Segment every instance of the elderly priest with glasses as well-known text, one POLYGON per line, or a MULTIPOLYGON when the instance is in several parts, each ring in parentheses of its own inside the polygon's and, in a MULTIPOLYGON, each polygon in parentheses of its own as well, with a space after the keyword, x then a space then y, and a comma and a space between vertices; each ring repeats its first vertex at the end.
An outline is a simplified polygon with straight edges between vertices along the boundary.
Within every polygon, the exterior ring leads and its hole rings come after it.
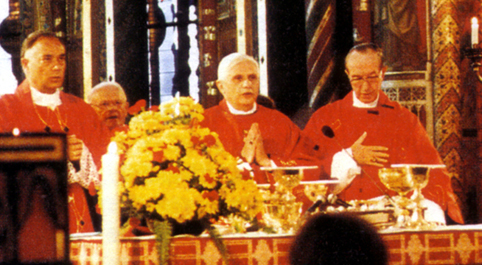
MULTIPOLYGON (((385 93, 380 90, 386 69, 383 65, 382 50, 375 45, 371 44, 361 44, 352 48, 345 59, 345 71, 348 76, 353 90, 343 99, 322 107, 313 114, 302 133, 314 142, 308 151, 321 159, 325 169, 331 169, 331 176, 340 179, 341 183, 334 189, 341 199, 348 200, 364 200, 388 194, 395 194, 383 185, 378 176, 378 169, 396 164, 420 164, 439 165, 443 163, 438 153, 416 115, 396 102, 390 100, 385 93)), ((445 213, 454 221, 458 223, 464 223, 461 213, 451 186, 450 178, 445 168, 431 169, 429 183, 422 191, 431 212, 426 216, 427 220, 431 218, 439 222, 445 222, 445 213)))

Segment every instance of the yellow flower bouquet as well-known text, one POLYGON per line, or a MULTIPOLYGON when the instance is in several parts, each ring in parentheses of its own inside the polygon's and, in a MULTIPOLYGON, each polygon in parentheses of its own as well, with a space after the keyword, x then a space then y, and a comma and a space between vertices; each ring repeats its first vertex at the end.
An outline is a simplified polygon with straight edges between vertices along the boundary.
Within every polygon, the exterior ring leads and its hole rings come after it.
POLYGON ((128 131, 117 133, 114 138, 123 156, 120 171, 123 179, 120 183, 122 209, 129 209, 131 215, 141 216, 155 221, 153 230, 164 245, 159 254, 166 262, 168 255, 165 244, 169 244, 173 223, 183 223, 194 220, 214 220, 231 215, 243 217, 248 220, 253 218, 261 211, 262 199, 255 182, 251 179, 242 175, 238 169, 236 159, 224 149, 216 134, 198 124, 204 119, 202 106, 187 97, 180 97, 163 104, 157 109, 145 110, 145 102, 139 102, 129 109, 131 114, 136 113, 130 121, 128 131))

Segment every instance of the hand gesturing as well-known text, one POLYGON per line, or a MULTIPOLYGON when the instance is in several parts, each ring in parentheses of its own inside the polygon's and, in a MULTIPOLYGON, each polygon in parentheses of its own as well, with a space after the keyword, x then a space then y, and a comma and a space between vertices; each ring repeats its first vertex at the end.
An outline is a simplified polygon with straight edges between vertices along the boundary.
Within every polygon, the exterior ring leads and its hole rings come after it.
POLYGON ((383 167, 383 163, 386 163, 389 156, 387 152, 389 148, 382 146, 369 146, 361 145, 367 136, 367 132, 364 132, 361 137, 356 140, 351 147, 353 153, 353 157, 356 162, 360 165, 370 165, 374 166, 383 167))

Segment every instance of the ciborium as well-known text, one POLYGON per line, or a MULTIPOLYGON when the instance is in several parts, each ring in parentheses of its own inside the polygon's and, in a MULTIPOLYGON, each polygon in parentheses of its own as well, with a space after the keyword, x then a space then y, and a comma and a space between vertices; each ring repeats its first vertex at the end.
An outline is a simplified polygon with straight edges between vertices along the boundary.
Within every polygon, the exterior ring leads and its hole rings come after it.
POLYGON ((413 183, 414 192, 411 199, 415 204, 415 209, 412 215, 411 220, 411 227, 418 229, 428 229, 436 227, 436 223, 425 221, 424 214, 425 208, 423 205, 424 197, 422 193, 422 189, 427 185, 429 181, 429 177, 430 169, 437 168, 443 168, 446 166, 442 164, 396 164, 391 166, 394 169, 403 169, 409 177, 413 183))

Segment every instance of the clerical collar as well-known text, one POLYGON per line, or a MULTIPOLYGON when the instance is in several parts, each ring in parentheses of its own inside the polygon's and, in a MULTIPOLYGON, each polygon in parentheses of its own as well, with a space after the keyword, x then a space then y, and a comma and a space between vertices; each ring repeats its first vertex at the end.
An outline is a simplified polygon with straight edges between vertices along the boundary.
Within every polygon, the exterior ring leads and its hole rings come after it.
POLYGON ((53 110, 58 106, 61 105, 60 94, 60 90, 58 89, 52 94, 46 94, 39 91, 35 88, 31 86, 31 92, 33 103, 37 105, 47 107, 53 110))
POLYGON ((252 109, 248 111, 243 111, 235 109, 230 103, 226 101, 228 108, 231 114, 236 115, 249 115, 254 113, 257 109, 257 105, 255 102, 252 109))
POLYGON ((378 93, 376 100, 370 103, 364 103, 362 102, 357 98, 355 93, 353 91, 353 106, 359 108, 373 108, 377 106, 379 99, 379 97, 380 93, 378 93))

